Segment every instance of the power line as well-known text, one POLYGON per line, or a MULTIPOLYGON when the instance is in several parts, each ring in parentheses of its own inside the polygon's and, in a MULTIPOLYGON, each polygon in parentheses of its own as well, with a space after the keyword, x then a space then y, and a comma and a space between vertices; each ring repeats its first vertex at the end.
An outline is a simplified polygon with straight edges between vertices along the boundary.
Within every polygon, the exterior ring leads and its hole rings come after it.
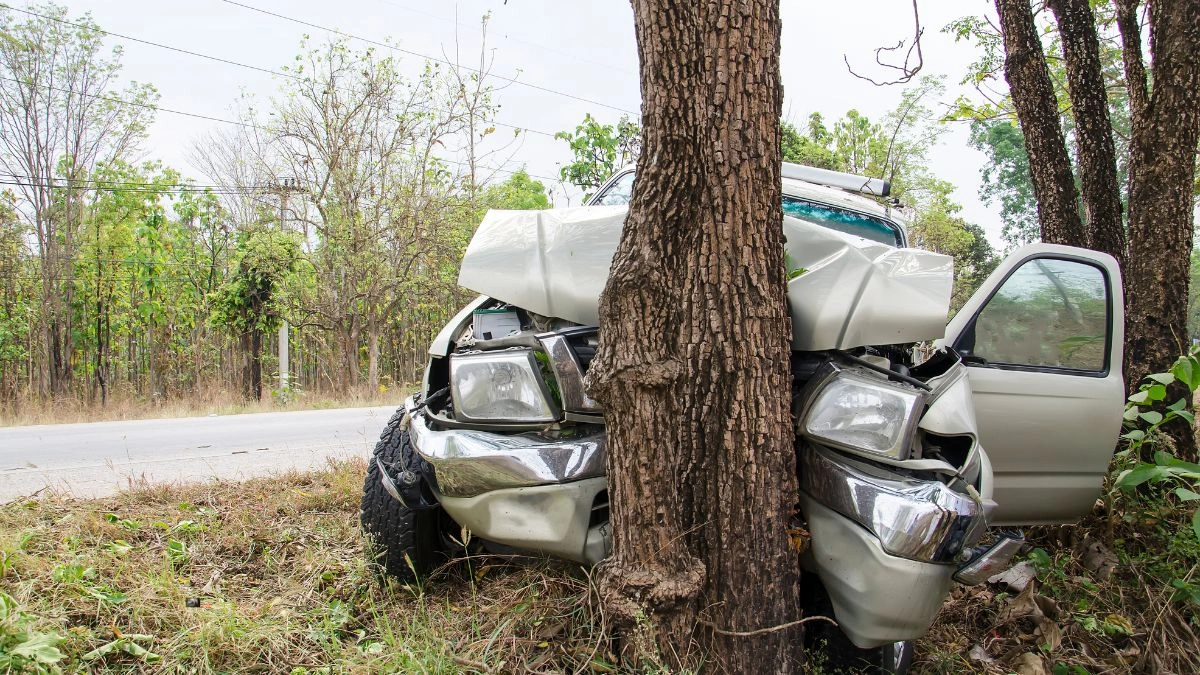
POLYGON ((494 77, 497 79, 547 93, 572 99, 632 115, 638 116, 637 112, 595 100, 582 97, 558 90, 508 77, 488 73, 484 71, 455 63, 443 58, 434 57, 378 41, 263 9, 232 0, 219 0, 228 4, 310 28, 324 31, 344 37, 405 54, 459 68, 484 76, 494 77))
MULTIPOLYGON (((637 72, 622 68, 603 61, 585 58, 576 53, 554 48, 527 40, 515 37, 507 33, 502 33, 501 37, 506 40, 525 45, 552 53, 562 55, 582 63, 586 63, 629 75, 637 76, 637 72)), ((376 0, 382 3, 396 8, 402 11, 419 15, 452 24, 458 27, 470 28, 471 24, 463 23, 456 18, 452 19, 432 13, 419 10, 387 0, 376 0)))
POLYGON ((24 85, 31 85, 51 91, 56 91, 110 102, 122 105, 206 120, 234 125, 266 131, 266 129, 253 124, 220 118, 163 107, 158 105, 134 101, 98 94, 84 93, 40 83, 34 84, 14 78, 0 76, 0 80, 3 80, 24 85))
MULTIPOLYGON (((34 84, 10 77, 0 76, 0 80, 28 86, 34 86, 51 91, 57 91, 93 99, 102 100, 118 104, 174 114, 216 122, 239 126, 269 133, 270 129, 256 124, 220 118, 163 107, 153 104, 144 103, 98 94, 84 93, 40 83, 34 84)), ((521 171, 481 165, 477 165, 476 169, 505 173, 512 175, 521 171)), ((469 166, 469 163, 445 158, 436 158, 441 162, 462 167, 469 166)), ((561 179, 525 172, 531 177, 543 180, 556 181, 561 179)))
POLYGON ((34 181, 39 187, 70 187, 75 184, 92 184, 109 187, 140 187, 151 188, 161 191, 174 187, 201 190, 205 189, 222 190, 271 190, 276 188, 272 185, 233 186, 227 185, 198 184, 190 182, 172 183, 165 182, 159 183, 154 183, 127 181, 116 181, 92 178, 85 178, 69 179, 53 177, 44 181, 40 177, 16 174, 0 173, 0 176, 6 177, 21 181, 34 181), (67 183, 59 186, 55 181, 63 181, 67 183))
POLYGON ((233 189, 213 189, 205 187, 200 189, 186 188, 181 187, 160 189, 80 184, 74 185, 49 183, 37 181, 0 180, 0 185, 70 190, 75 191, 122 192, 140 194, 187 194, 191 193, 202 194, 242 195, 259 188, 233 189))
MULTIPOLYGON (((38 18, 78 28, 88 29, 104 35, 171 51, 199 58, 256 71, 301 82, 306 81, 303 77, 294 74, 232 60, 217 56, 202 53, 97 28, 77 23, 67 20, 0 3, 0 8, 10 9, 38 18)), ((555 134, 537 129, 492 120, 488 123, 498 126, 554 138, 555 134)), ((449 111, 438 111, 448 114, 449 111)))

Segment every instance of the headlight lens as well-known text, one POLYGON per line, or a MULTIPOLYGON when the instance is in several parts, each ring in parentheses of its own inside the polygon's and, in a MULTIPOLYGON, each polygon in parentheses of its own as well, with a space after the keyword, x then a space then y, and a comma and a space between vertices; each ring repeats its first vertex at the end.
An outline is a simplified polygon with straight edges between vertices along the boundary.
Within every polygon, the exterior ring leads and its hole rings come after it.
POLYGON ((511 350, 505 351, 453 356, 450 361, 451 392, 457 417, 465 421, 554 422, 557 418, 557 412, 552 404, 531 350, 511 350))
POLYGON ((802 424, 802 433, 812 438, 846 450, 865 452, 898 460, 907 459, 925 397, 923 392, 870 376, 839 369, 830 377, 823 380, 819 390, 806 408, 802 424))

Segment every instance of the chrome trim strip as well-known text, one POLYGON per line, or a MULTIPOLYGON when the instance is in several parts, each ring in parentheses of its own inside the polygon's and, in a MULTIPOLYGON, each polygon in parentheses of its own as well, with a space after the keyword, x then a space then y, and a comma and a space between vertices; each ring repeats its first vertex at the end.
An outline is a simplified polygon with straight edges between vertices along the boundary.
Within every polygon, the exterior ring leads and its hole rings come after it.
POLYGON ((468 497, 503 488, 527 487, 573 481, 605 475, 605 440, 603 431, 582 438, 566 439, 549 439, 533 434, 503 434, 461 429, 435 430, 430 427, 424 415, 414 411, 411 418, 410 433, 413 446, 421 457, 433 466, 439 491, 450 497, 468 497))
POLYGON ((550 359, 559 387, 562 400, 562 406, 565 411, 591 413, 602 413, 601 405, 588 396, 584 387, 584 375, 577 357, 564 336, 560 335, 540 336, 540 339, 550 359))
POLYGON ((973 497, 953 491, 940 482, 914 479, 859 462, 817 445, 806 443, 799 454, 801 490, 820 503, 860 524, 877 537, 885 551, 896 556, 924 562, 952 563, 961 550, 977 542, 986 529, 986 516, 981 502, 973 497))

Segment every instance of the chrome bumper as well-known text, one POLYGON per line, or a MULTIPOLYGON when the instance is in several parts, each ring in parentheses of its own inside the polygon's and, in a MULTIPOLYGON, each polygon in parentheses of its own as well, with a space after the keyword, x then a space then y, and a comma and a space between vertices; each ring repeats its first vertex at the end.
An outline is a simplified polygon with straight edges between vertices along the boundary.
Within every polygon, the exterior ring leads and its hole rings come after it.
POLYGON ((449 497, 471 497, 495 490, 571 482, 605 476, 605 441, 603 433, 572 439, 547 439, 534 434, 501 434, 482 431, 454 429, 438 431, 431 428, 422 414, 410 414, 410 434, 413 446, 419 455, 433 467, 439 493, 449 497))
POLYGON ((808 444, 800 453, 800 490, 817 502, 856 522, 877 537, 884 551, 894 556, 922 562, 953 563, 960 552, 976 543, 986 530, 986 512, 980 499, 953 491, 940 482, 915 479, 874 467, 813 444, 808 444))

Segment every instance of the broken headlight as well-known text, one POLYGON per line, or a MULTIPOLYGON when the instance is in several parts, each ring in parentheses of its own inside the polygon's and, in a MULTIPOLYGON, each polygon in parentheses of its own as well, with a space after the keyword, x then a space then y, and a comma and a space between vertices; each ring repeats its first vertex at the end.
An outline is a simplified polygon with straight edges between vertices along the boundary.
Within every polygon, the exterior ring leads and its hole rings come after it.
POLYGON ((800 433, 824 444, 849 451, 887 457, 896 460, 908 459, 925 399, 925 393, 913 387, 895 383, 876 376, 832 366, 813 380, 806 397, 807 402, 800 420, 800 433))
POLYGON ((456 417, 462 421, 481 422, 521 422, 530 423, 553 422, 559 417, 532 351, 525 348, 502 351, 455 355, 450 360, 450 375, 451 391, 456 417))

